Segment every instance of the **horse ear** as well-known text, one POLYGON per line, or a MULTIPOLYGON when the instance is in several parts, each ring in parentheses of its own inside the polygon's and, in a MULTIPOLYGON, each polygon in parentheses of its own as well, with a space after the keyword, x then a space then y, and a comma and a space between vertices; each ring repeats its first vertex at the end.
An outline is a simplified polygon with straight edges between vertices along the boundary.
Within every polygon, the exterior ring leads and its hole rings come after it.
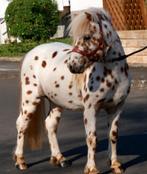
POLYGON ((91 21, 92 19, 92 17, 90 13, 86 12, 85 13, 85 14, 88 20, 91 21))

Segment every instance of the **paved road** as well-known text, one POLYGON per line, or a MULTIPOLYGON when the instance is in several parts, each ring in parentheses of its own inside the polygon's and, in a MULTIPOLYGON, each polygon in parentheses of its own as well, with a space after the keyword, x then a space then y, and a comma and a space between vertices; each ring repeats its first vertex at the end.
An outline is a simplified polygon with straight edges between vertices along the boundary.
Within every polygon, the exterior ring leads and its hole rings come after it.
MULTIPOLYGON (((17 78, 13 78, 9 79, 1 78, 0 81, 0 173, 3 174, 9 174, 7 173, 16 174, 22 173, 31 174, 82 174, 83 169, 86 162, 86 153, 85 138, 84 127, 82 121, 82 113, 78 112, 74 112, 66 111, 63 115, 60 126, 59 131, 59 140, 61 147, 62 152, 74 163, 70 168, 57 168, 50 165, 48 163, 50 152, 48 145, 46 140, 45 147, 41 150, 32 152, 27 149, 25 153, 27 161, 31 167, 25 172, 21 172, 16 169, 12 160, 12 153, 15 146, 16 136, 15 121, 17 117, 18 113, 18 101, 19 85, 17 78)), ((121 120, 120 134, 119 145, 119 157, 122 162, 126 168, 125 174, 147 174, 147 89, 133 88, 129 97, 126 103, 123 116, 121 120)), ((101 113, 97 120, 97 132, 99 141, 98 146, 96 157, 97 165, 102 173, 103 174, 110 174, 109 167, 107 161, 107 123, 105 114, 101 113)))

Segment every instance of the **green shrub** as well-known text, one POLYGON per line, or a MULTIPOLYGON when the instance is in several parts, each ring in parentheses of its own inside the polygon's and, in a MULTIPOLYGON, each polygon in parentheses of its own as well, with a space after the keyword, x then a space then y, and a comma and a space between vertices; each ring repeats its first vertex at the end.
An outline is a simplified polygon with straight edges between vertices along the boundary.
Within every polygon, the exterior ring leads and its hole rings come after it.
POLYGON ((57 29, 57 26, 59 22, 59 15, 56 2, 53 0, 13 0, 8 6, 8 7, 5 14, 5 18, 7 25, 8 30, 8 34, 13 36, 18 37, 22 40, 29 40, 29 39, 37 41, 41 40, 45 40, 49 38, 54 35, 57 29))
MULTIPOLYGON (((36 46, 43 43, 44 42, 24 42, 20 43, 6 44, 1 44, 0 47, 0 57, 6 57, 21 56, 25 55, 27 52, 36 46)), ((48 40, 48 42, 61 42, 69 44, 71 44, 71 42, 72 42, 70 38, 65 38, 61 39, 56 39, 48 40)))

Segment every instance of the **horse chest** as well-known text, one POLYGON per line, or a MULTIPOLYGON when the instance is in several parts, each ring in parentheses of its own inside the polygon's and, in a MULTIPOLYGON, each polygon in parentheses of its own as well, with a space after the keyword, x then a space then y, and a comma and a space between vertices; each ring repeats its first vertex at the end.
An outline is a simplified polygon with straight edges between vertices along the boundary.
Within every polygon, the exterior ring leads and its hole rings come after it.
POLYGON ((113 66, 112 70, 110 66, 109 68, 107 67, 101 66, 101 64, 97 64, 92 68, 90 70, 87 74, 88 79, 87 80, 87 84, 85 88, 84 87, 85 93, 85 97, 87 92, 88 91, 91 97, 91 103, 104 103, 104 105, 116 105, 122 101, 127 97, 129 91, 130 85, 130 80, 129 73, 123 72, 121 72, 121 66, 116 68, 116 70, 113 66))

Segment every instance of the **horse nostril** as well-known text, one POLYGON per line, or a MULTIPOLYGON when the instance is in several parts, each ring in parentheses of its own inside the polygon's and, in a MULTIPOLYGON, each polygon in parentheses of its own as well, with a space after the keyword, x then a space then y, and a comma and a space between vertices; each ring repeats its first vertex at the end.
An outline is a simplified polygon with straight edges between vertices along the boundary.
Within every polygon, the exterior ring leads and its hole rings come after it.
POLYGON ((69 65, 69 68, 70 72, 73 72, 74 70, 72 66, 73 65, 69 65))

